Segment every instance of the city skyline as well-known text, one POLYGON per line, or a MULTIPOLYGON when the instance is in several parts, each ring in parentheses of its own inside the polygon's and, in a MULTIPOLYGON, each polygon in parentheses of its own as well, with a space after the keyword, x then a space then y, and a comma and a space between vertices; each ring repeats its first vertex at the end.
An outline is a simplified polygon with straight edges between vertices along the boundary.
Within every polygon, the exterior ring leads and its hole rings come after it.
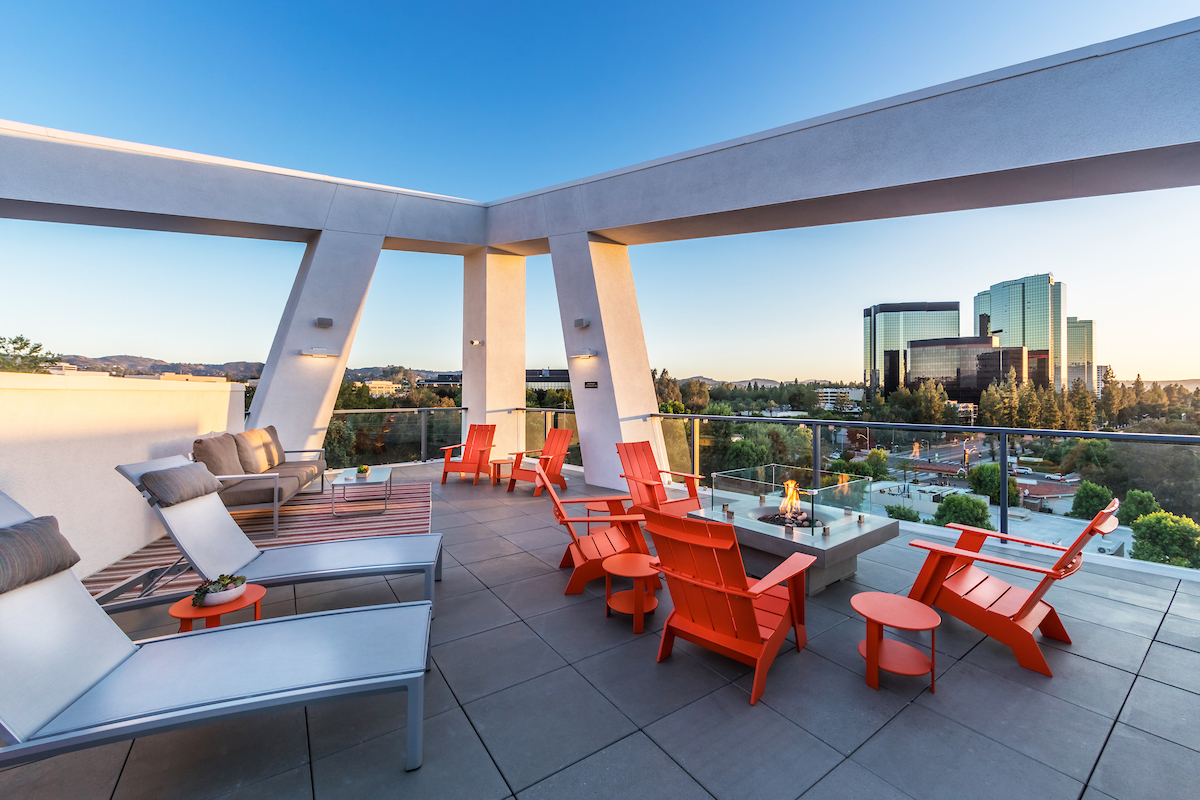
MULTIPOLYGON (((634 163, 1165 24, 1195 14, 1187 3, 1066 2, 1048 7, 1030 0, 966 16, 937 1, 903 8, 865 2, 830 8, 780 4, 731 16, 718 6, 697 5, 649 47, 634 26, 617 26, 602 43, 571 27, 573 11, 512 13, 481 6, 468 15, 431 8, 398 9, 371 17, 374 28, 332 9, 279 16, 269 9, 244 9, 246 28, 273 32, 248 43, 217 14, 170 7, 130 16, 82 6, 66 16, 38 4, 7 9, 0 31, 0 67, 8 77, 0 118, 488 201, 634 163), (305 44, 331 30, 346 34, 317 58, 305 44), (537 53, 513 60, 505 39, 539 41, 537 53), (726 59, 696 60, 696 49, 725 52, 726 59), (464 54, 458 43, 473 36, 484 44, 464 54), (623 101, 610 109, 591 98, 616 96, 623 101), (455 31, 455 36, 415 36, 428 31, 455 31), (863 14, 879 22, 864 31, 863 14)), ((1073 287, 1069 310, 1103 322, 1102 360, 1122 379, 1189 380, 1190 292, 1165 290, 1200 268, 1191 228, 1200 209, 1200 189, 1190 188, 633 247, 630 251, 651 364, 685 377, 860 380, 856 315, 865 305, 930 297, 958 300, 966 309, 979 288, 1015 274, 1052 272, 1073 287), (766 346, 747 345, 746 319, 768 321, 753 336, 766 346), (828 287, 826 275, 854 275, 850 290, 828 287), (763 277, 761 288, 738 278, 749 273, 763 277)), ((6 280, 0 335, 24 334, 53 350, 95 356, 129 353, 178 362, 264 361, 302 253, 299 244, 0 220, 0 272, 6 280), (221 302, 231 287, 255 297, 264 313, 249 321, 221 302), (179 326, 180 310, 205 307, 207 327, 179 326)), ((392 363, 427 369, 457 369, 462 359, 459 337, 429 336, 427 330, 453 330, 461 320, 462 261, 452 256, 383 252, 350 359, 351 368, 392 363)), ((566 366, 548 255, 528 258, 527 365, 566 366)), ((631 19, 664 13, 632 6, 613 12, 631 19)))

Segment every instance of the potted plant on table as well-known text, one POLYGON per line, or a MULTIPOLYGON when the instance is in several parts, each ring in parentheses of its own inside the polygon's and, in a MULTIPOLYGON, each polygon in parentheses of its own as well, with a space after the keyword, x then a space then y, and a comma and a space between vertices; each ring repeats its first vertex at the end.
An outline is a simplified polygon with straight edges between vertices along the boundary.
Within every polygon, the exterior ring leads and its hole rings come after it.
POLYGON ((193 607, 206 607, 220 605, 234 601, 246 591, 246 576, 231 576, 222 574, 215 580, 202 582, 195 590, 192 600, 193 607))
POLYGON ((359 465, 357 468, 356 479, 365 479, 369 477, 370 471, 370 465, 359 465))

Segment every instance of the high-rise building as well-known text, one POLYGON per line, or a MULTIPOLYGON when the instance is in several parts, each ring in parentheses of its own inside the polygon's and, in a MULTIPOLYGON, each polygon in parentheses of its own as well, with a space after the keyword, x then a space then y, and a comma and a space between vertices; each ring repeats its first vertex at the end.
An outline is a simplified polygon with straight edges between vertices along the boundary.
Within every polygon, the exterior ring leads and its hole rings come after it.
POLYGON ((870 399, 879 391, 885 396, 905 384, 906 374, 905 355, 910 341, 921 339, 955 337, 959 335, 959 302, 941 302, 937 303, 906 303, 880 304, 864 309, 864 381, 870 399))
POLYGON ((1077 378, 1083 380, 1088 390, 1094 394, 1102 387, 1097 379, 1098 373, 1094 353, 1095 324, 1093 320, 1081 320, 1076 317, 1067 317, 1067 371, 1066 382, 1068 389, 1077 378))
POLYGON ((934 381, 943 385, 950 400, 959 403, 978 405, 982 393, 993 381, 1002 383, 1010 369, 1015 371, 1018 383, 1024 383, 1028 378, 1028 361, 1026 347, 1000 347, 997 336, 981 336, 925 339, 910 341, 908 351, 908 372, 907 381, 909 388, 915 390, 925 381, 934 381))
POLYGON ((973 334, 977 336, 997 335, 1001 347, 1026 347, 1028 355, 1030 380, 1039 387, 1053 386, 1064 389, 1066 374, 1066 327, 1063 315, 1065 285, 1047 273, 999 283, 976 295, 974 299, 973 334))

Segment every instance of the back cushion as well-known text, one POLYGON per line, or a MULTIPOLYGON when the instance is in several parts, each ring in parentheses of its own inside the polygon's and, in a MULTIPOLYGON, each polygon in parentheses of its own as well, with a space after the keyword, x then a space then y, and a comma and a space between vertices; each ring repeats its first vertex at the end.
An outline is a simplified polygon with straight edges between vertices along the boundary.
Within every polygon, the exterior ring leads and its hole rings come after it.
POLYGON ((227 433, 218 436, 195 440, 193 444, 193 456, 196 462, 203 463, 213 475, 237 475, 246 473, 239 459, 238 450, 234 436, 227 433))
POLYGON ((142 485, 154 498, 160 506, 168 507, 218 491, 222 488, 220 481, 215 478, 201 462, 164 470, 147 472, 142 475, 142 485))
POLYGON ((271 469, 286 461, 286 456, 275 427, 272 425, 263 429, 264 435, 264 444, 266 448, 271 469))
POLYGON ((268 459, 262 430, 253 429, 248 431, 234 435, 239 460, 245 473, 252 474, 259 474, 269 469, 271 465, 268 459))
POLYGON ((68 569, 81 559, 60 532, 57 520, 52 515, 33 519, 0 529, 0 595, 68 569))

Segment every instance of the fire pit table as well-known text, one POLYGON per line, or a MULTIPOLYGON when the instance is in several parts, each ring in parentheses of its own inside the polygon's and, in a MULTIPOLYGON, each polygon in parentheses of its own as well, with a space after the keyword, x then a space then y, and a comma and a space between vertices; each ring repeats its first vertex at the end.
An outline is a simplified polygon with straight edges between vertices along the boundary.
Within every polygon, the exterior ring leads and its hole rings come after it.
POLYGON ((775 464, 713 473, 712 504, 688 516, 733 524, 748 574, 762 578, 792 553, 799 552, 814 556, 817 560, 806 572, 806 593, 812 596, 837 581, 855 574, 858 555, 899 535, 899 521, 870 514, 870 479, 837 473, 821 473, 821 489, 812 489, 812 470, 775 464))

